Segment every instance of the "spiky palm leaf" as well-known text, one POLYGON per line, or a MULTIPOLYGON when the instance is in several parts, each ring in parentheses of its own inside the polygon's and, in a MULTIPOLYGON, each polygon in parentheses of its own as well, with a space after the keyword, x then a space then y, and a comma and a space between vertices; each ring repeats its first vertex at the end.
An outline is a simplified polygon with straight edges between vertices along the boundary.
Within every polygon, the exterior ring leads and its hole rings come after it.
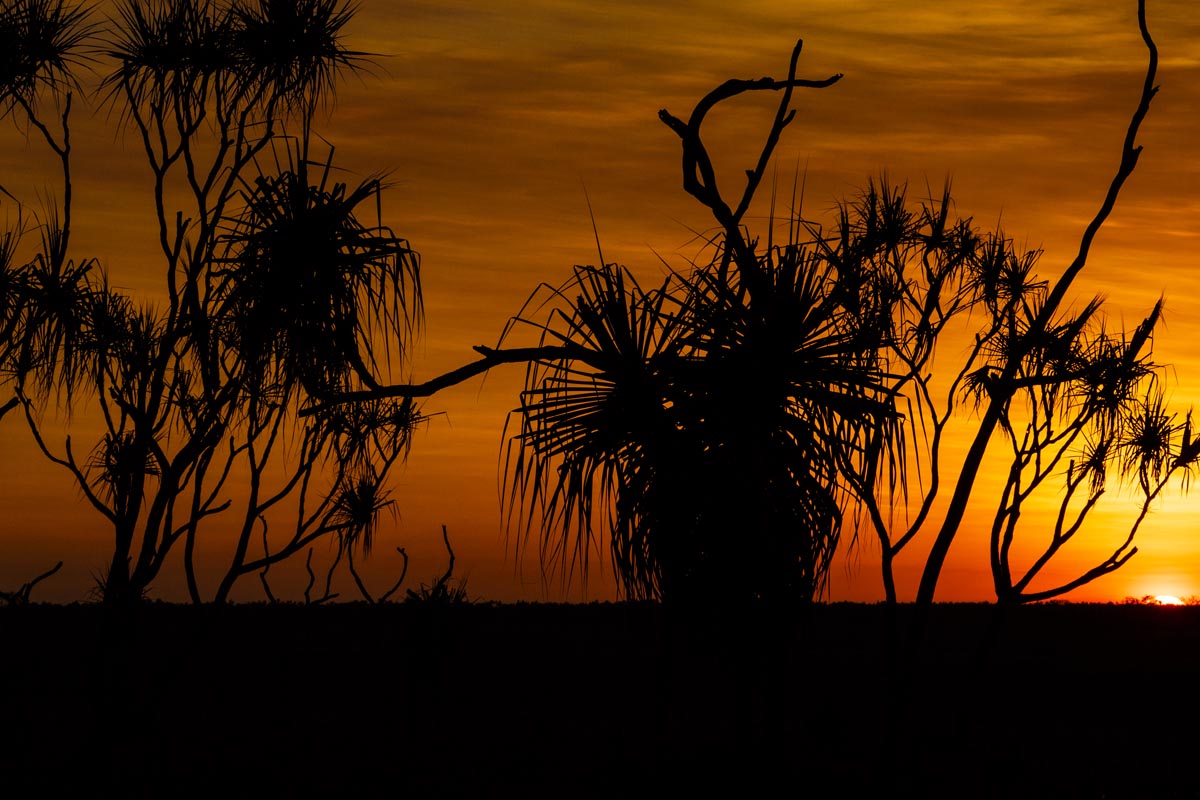
POLYGON ((215 97, 230 108, 258 105, 261 118, 273 115, 275 108, 298 112, 305 118, 331 97, 338 77, 343 71, 359 69, 368 54, 349 50, 342 44, 342 30, 354 15, 354 8, 341 0, 125 0, 118 6, 115 30, 105 52, 118 63, 105 85, 135 106, 161 105, 169 101, 187 103, 196 115, 208 99, 215 97))
POLYGON ((309 184, 307 164, 297 155, 291 168, 273 176, 261 176, 246 197, 242 211, 230 222, 216 276, 220 282, 217 323, 226 341, 233 346, 248 369, 252 383, 264 381, 301 386, 312 396, 347 389, 355 380, 373 387, 379 367, 376 342, 385 341, 384 360, 392 359, 391 347, 407 341, 421 317, 419 258, 406 242, 381 225, 369 227, 359 220, 360 206, 376 201, 382 184, 379 178, 369 178, 352 187, 340 182, 328 186, 328 163, 319 183, 309 184))
POLYGON ((6 231, 0 236, 0 375, 8 375, 12 368, 10 359, 19 349, 18 327, 22 321, 28 296, 28 271, 25 265, 18 263, 16 259, 17 248, 20 240, 20 228, 6 231))
POLYGON ((703 472, 717 477, 708 491, 702 492, 708 553, 696 556, 711 562, 700 587, 712 586, 724 578, 744 599, 806 600, 819 591, 837 543, 845 506, 851 499, 839 475, 846 468, 866 471, 865 462, 886 455, 902 432, 887 386, 881 356, 891 330, 858 298, 873 297, 877 305, 886 292, 857 284, 864 278, 878 279, 880 272, 850 274, 849 262, 831 263, 823 250, 794 243, 761 256, 755 295, 741 292, 737 282, 722 282, 713 269, 701 271, 690 280, 691 336, 687 343, 699 357, 680 382, 678 406, 688 427, 701 442, 703 472))
POLYGON ((574 280, 556 294, 567 299, 569 310, 558 310, 540 327, 543 343, 570 344, 587 353, 586 363, 573 360, 531 363, 521 398, 520 429, 506 456, 506 491, 510 498, 510 514, 529 512, 519 527, 527 537, 536 521, 542 525, 541 556, 547 566, 586 572, 597 519, 610 532, 619 575, 629 593, 637 597, 656 593, 657 571, 646 550, 644 517, 629 499, 654 481, 649 472, 661 465, 661 453, 672 449, 673 423, 667 408, 667 377, 660 371, 676 353, 678 330, 663 307, 668 295, 661 289, 645 293, 629 273, 613 264, 600 267, 576 267, 574 280))
POLYGON ((24 388, 45 397, 54 389, 61 389, 69 401, 76 388, 87 383, 97 366, 93 325, 94 310, 103 300, 106 290, 95 261, 55 263, 40 256, 29 265, 26 285, 25 312, 19 335, 20 343, 13 368, 17 382, 24 388))
POLYGON ((410 397, 397 400, 379 400, 331 406, 314 416, 314 424, 321 426, 321 431, 331 442, 329 452, 335 462, 350 471, 361 471, 373 465, 386 464, 407 453, 413 430, 428 419, 410 397))
POLYGON ((88 59, 81 50, 94 33, 94 26, 88 22, 89 10, 87 6, 56 0, 4 0, 0 5, 0 116, 10 113, 16 104, 32 109, 36 106, 38 94, 43 90, 59 91, 78 85, 73 72, 88 59))
POLYGON ((372 471, 364 471, 352 476, 336 489, 329 521, 330 526, 336 530, 340 546, 348 550, 358 548, 365 556, 370 554, 381 512, 394 506, 394 500, 388 498, 389 492, 383 488, 381 480, 372 471))
POLYGON ((1135 477, 1144 493, 1163 480, 1176 465, 1175 459, 1180 443, 1180 435, 1184 426, 1178 423, 1175 416, 1167 411, 1164 395, 1156 386, 1150 386, 1143 397, 1133 402, 1128 409, 1116 439, 1115 455, 1123 478, 1135 477))
POLYGON ((235 49, 231 14, 228 6, 209 0, 124 0, 118 6, 105 54, 116 62, 116 69, 104 80, 111 97, 119 95, 134 106, 167 106, 173 100, 203 105, 214 83, 234 69, 238 59, 235 49))
POLYGON ((88 472, 94 476, 93 483, 107 498, 114 508, 141 501, 141 492, 132 488, 147 476, 157 475, 159 471, 149 446, 132 431, 122 434, 106 434, 96 446, 88 463, 88 472))
POLYGON ((353 16, 354 7, 343 0, 243 0, 232 5, 240 75, 247 94, 267 97, 288 109, 307 114, 332 96, 338 76, 344 71, 359 69, 367 54, 347 49, 341 41, 342 30, 353 16))
POLYGON ((626 594, 689 601, 807 600, 819 588, 836 543, 846 496, 838 471, 886 451, 877 444, 867 448, 865 431, 895 430, 897 420, 870 337, 883 335, 839 302, 836 271, 815 252, 795 246, 764 257, 753 299, 723 272, 721 255, 686 279, 676 276, 654 291, 644 293, 627 272, 614 266, 577 268, 574 282, 558 293, 569 304, 542 327, 542 340, 578 348, 580 356, 530 367, 520 409, 521 425, 506 467, 509 501, 543 526, 542 557, 550 567, 585 568, 596 519, 608 528, 616 570, 626 594))

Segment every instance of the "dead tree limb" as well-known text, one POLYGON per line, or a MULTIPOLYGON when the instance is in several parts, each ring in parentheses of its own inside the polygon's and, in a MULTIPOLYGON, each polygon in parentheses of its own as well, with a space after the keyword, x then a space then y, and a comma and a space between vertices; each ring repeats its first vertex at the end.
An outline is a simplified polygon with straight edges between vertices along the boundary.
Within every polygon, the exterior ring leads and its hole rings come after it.
POLYGON ((451 546, 448 534, 447 527, 444 523, 441 527, 443 541, 448 554, 448 566, 446 571, 443 576, 439 579, 438 584, 443 586, 447 584, 452 577, 456 558, 455 554, 451 546))
POLYGON ((446 572, 431 585, 422 584, 417 590, 407 590, 407 597, 409 601, 431 603, 447 603, 454 604, 468 602, 464 580, 454 589, 449 588, 453 573, 456 559, 455 554, 451 546, 446 525, 442 525, 442 538, 448 554, 448 566, 446 572))
POLYGON ((54 567, 31 580, 12 592, 0 592, 0 599, 10 606, 25 606, 29 604, 31 592, 39 583, 57 573, 63 567, 63 562, 59 560, 54 567))
POLYGON ((659 119, 681 139, 682 152, 683 189, 711 210, 723 230, 727 252, 731 253, 737 264, 740 276, 746 281, 752 294, 761 269, 753 245, 747 241, 740 228, 741 221, 750 205, 784 129, 795 117, 795 110, 790 107, 793 89, 798 88, 823 88, 833 85, 844 76, 840 73, 818 80, 796 79, 796 68, 803 44, 799 39, 792 52, 787 79, 762 78, 755 80, 732 79, 715 88, 698 102, 686 123, 664 109, 659 112, 659 119), (718 103, 752 91, 783 91, 772 126, 753 169, 746 170, 747 182, 736 207, 732 209, 719 190, 712 160, 702 141, 700 130, 705 117, 718 103))
POLYGON ((379 598, 378 602, 381 603, 387 602, 390 597, 397 592, 405 581, 409 565, 409 558, 404 547, 397 547, 396 550, 403 558, 403 567, 399 578, 393 586, 379 598))
MULTIPOLYGON (((310 595, 317 579, 312 567, 313 548, 311 546, 307 552, 305 565, 309 580, 304 592, 305 605, 318 605, 336 598, 339 595, 330 592, 330 586, 332 571, 332 567, 327 578, 324 595, 314 600, 310 595)), ((334 565, 336 568, 336 561, 334 565)))
POLYGON ((369 605, 374 605, 376 601, 369 592, 361 578, 354 564, 352 547, 347 547, 347 555, 348 567, 352 577, 361 595, 369 605))
POLYGON ((377 599, 371 595, 356 569, 353 559, 353 553, 348 551, 348 565, 353 578, 360 593, 367 603, 372 605, 384 603, 399 590, 406 578, 409 565, 409 557, 403 547, 395 547, 396 551, 401 555, 403 562, 401 573, 397 581, 384 593, 377 599))
POLYGON ((575 345, 568 344, 506 349, 500 349, 481 346, 472 347, 483 358, 420 384, 399 384, 364 390, 340 393, 328 396, 322 402, 302 409, 297 416, 307 417, 341 404, 393 398, 413 398, 428 397, 443 389, 448 388, 485 372, 495 366, 512 363, 526 363, 538 361, 557 361, 565 359, 579 360, 602 369, 603 365, 597 362, 596 354, 575 345))

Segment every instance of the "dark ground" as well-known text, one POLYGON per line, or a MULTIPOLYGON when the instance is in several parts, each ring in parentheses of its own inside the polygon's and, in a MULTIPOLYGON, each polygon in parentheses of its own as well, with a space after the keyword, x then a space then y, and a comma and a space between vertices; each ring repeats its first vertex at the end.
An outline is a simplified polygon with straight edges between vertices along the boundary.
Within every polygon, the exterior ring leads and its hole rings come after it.
MULTIPOLYGON (((0 797, 76 796, 81 797, 430 797, 721 797, 1200 797, 1200 607, 1055 605, 1010 609, 1002 620, 991 605, 936 606, 923 647, 895 645, 893 618, 885 606, 819 605, 803 618, 783 622, 751 616, 683 620, 649 605, 390 606, 246 606, 215 608, 151 605, 123 619, 94 606, 0 608, 0 769, 0 797)), ((903 629, 913 609, 901 607, 903 629)))

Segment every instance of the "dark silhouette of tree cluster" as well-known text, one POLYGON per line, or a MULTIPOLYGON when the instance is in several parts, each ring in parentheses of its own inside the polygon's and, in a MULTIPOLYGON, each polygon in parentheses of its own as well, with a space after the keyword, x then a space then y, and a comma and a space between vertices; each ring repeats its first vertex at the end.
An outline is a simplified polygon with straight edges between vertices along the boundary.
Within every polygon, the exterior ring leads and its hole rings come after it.
MULTIPOLYGON (((1039 255, 953 214, 950 190, 913 203, 905 187, 874 180, 822 227, 789 211, 786 238, 756 236, 744 222, 793 110, 794 90, 828 88, 841 78, 798 79, 799 42, 784 79, 728 80, 703 97, 686 120, 661 110, 660 119, 681 141, 683 186, 717 221, 707 258, 647 289, 619 265, 580 266, 561 288, 541 287, 481 359, 420 385, 384 385, 391 366, 403 360, 421 315, 418 258, 402 238, 362 217, 383 188, 379 177, 351 185, 332 180, 332 156, 314 156, 313 120, 343 73, 366 63, 340 39, 353 10, 337 0, 125 1, 105 24, 62 0, 20 0, 0 7, 0 109, 39 133, 61 164, 62 198, 34 216, 41 239, 31 259, 21 257, 26 216, 0 240, 0 366, 14 393, 0 414, 19 407, 44 455, 65 468, 114 531, 114 556, 100 583, 104 598, 119 603, 143 596, 178 542, 191 598, 203 598, 194 566, 201 531, 212 517, 236 518, 236 544, 212 599, 224 601, 239 578, 255 572, 270 598, 269 567, 332 535, 339 545, 319 599, 308 548, 306 601, 323 602, 342 556, 365 599, 374 601, 355 568, 355 551, 369 552, 380 514, 391 507, 385 478, 404 456, 421 398, 502 363, 525 363, 528 370, 503 468, 507 519, 519 540, 536 542, 546 569, 585 573, 597 532, 606 538, 625 594, 685 604, 804 603, 819 595, 845 531, 873 534, 881 549, 884 595, 897 601, 893 564, 922 531, 937 525, 916 599, 929 604, 989 446, 1003 441, 1008 462, 988 544, 996 597, 1005 603, 1053 598, 1122 566, 1135 552, 1134 535, 1163 488, 1200 458, 1200 436, 1168 409, 1151 347, 1160 305, 1130 332, 1112 333, 1096 298, 1074 309, 1066 298, 1141 151, 1135 138, 1156 92, 1157 51, 1139 1, 1139 26, 1150 60, 1115 175, 1071 265, 1054 281, 1035 273, 1039 255), (71 101, 81 67, 93 59, 109 66, 96 95, 141 142, 152 177, 166 300, 141 307, 109 286, 98 261, 68 259, 71 212, 71 101), (739 192, 723 190, 702 135, 703 122, 721 104, 752 92, 777 92, 780 100, 763 145, 739 192), (1141 510, 1110 557, 1060 586, 1035 588, 1041 570, 1080 532, 1112 480, 1133 486, 1141 510), (45 441, 40 414, 49 402, 96 409, 106 432, 86 456, 45 441), (940 520, 933 513, 944 486, 943 441, 948 423, 964 407, 975 409, 975 433, 940 520), (1026 566, 1011 557, 1023 509, 1054 491, 1059 509, 1042 551, 1026 566), (972 337, 964 360, 950 373, 932 371, 938 340, 966 327, 972 337), (518 329, 533 333, 527 346, 505 346, 518 329), (293 515, 280 539, 269 527, 287 511, 293 515)), ((448 574, 416 598, 453 599, 448 574)))
POLYGON ((299 420, 296 410, 311 397, 378 385, 405 358, 421 314, 418 254, 376 218, 383 182, 379 176, 348 184, 333 179, 332 146, 324 158, 312 123, 344 72, 361 68, 367 55, 345 48, 341 34, 354 9, 340 0, 122 0, 111 19, 96 22, 83 7, 59 0, 11 0, 0 5, 0 110, 38 133, 60 161, 62 195, 32 216, 18 203, 20 223, 0 238, 0 365, 14 397, 44 455, 70 472, 86 499, 113 530, 113 557, 98 582, 104 601, 123 604, 144 596, 179 544, 190 598, 225 601, 241 576, 265 573, 271 565, 307 549, 321 537, 336 536, 338 557, 370 552, 380 514, 389 508, 387 475, 404 456, 421 412, 407 399, 337 406, 299 420), (153 183, 156 237, 163 264, 162 302, 141 304, 111 287, 98 260, 69 258, 72 198, 70 118, 73 94, 88 91, 141 143, 153 183), (55 402, 72 412, 87 410, 104 423, 101 440, 82 452, 69 436, 59 448, 43 435, 42 411, 55 402), (235 543, 217 587, 203 588, 195 572, 204 532, 217 517, 236 530, 235 543), (41 240, 28 258, 20 245, 34 222, 41 240), (90 90, 83 85, 83 68, 103 70, 103 79, 90 90))
POLYGON ((790 216, 786 241, 755 237, 743 223, 782 133, 794 117, 793 89, 829 87, 841 77, 797 79, 798 43, 786 79, 729 80, 702 98, 686 121, 662 110, 659 117, 682 141, 683 188, 711 212, 718 225, 709 259, 646 290, 620 265, 583 266, 562 288, 542 287, 509 326, 536 330, 533 347, 476 348, 482 359, 425 384, 345 393, 334 401, 423 396, 502 363, 527 362, 529 367, 504 468, 508 515, 521 540, 536 540, 547 568, 585 572, 597 529, 610 539, 616 571, 625 594, 687 603, 804 602, 819 594, 846 524, 873 532, 882 549, 885 596, 896 602, 893 561, 929 524, 943 483, 942 442, 947 423, 965 405, 979 413, 976 432, 930 550, 917 600, 931 603, 947 550, 956 535, 989 444, 1006 441, 1011 458, 989 541, 997 599, 1016 603, 1055 597, 1118 568, 1134 554, 1133 535, 1172 476, 1190 469, 1200 455, 1200 439, 1167 408, 1150 345, 1161 305, 1129 333, 1111 333, 1096 298, 1073 310, 1065 300, 1140 153, 1135 137, 1156 91, 1157 52, 1139 2, 1139 27, 1150 56, 1143 91, 1130 123, 1118 168, 1102 206, 1084 233, 1077 257, 1056 281, 1035 274, 1039 252, 1018 250, 1001 232, 985 233, 952 213, 950 190, 915 204, 885 178, 839 208, 834 223, 824 227, 790 216), (707 115, 722 102, 756 91, 779 92, 780 102, 760 153, 734 202, 723 192, 700 130, 707 115), (1062 585, 1036 590, 1030 585, 1061 547, 1078 534, 1113 478, 1132 484, 1143 501, 1126 539, 1107 560, 1062 585), (1037 491, 1060 493, 1059 511, 1044 551, 1021 573, 1010 556, 1021 511, 1037 491), (939 338, 962 325, 972 326, 973 343, 956 371, 935 377, 931 367, 939 338), (530 313, 549 304, 552 310, 540 320, 530 313))

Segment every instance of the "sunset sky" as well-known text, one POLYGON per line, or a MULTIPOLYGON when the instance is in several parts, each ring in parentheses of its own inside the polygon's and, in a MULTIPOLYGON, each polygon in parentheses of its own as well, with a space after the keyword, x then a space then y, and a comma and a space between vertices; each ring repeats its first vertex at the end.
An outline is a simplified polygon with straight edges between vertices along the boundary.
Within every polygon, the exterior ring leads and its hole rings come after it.
MULTIPOLYGON (((660 107, 684 117, 707 91, 730 77, 784 76, 795 39, 805 40, 798 73, 807 79, 845 73, 832 88, 796 92, 797 117, 778 147, 776 170, 788 191, 797 172, 805 179, 804 215, 816 220, 884 170, 919 198, 951 177, 959 214, 1044 251, 1039 272, 1052 278, 1070 261, 1115 169, 1129 116, 1136 105, 1147 59, 1136 25, 1136 2, 1010 0, 901 4, 875 0, 761 0, 730 5, 712 0, 651 3, 568 0, 505 2, 363 0, 345 40, 351 48, 378 54, 374 68, 342 83, 336 107, 316 128, 337 147, 336 162, 359 176, 385 170, 393 183, 384 198, 384 219, 421 254, 426 323, 405 379, 425 380, 474 359, 472 344, 494 345, 506 322, 540 283, 561 284, 574 264, 597 262, 587 191, 605 256, 651 281, 664 274, 661 258, 680 268, 699 252, 695 232, 712 230, 712 218, 681 189, 678 140, 656 117, 660 107)), ((1200 402, 1200 13, 1191 0, 1149 0, 1148 21, 1160 49, 1159 94, 1139 137, 1146 150, 1072 295, 1080 301, 1102 292, 1113 326, 1132 328, 1163 294, 1168 314, 1153 347, 1179 411, 1200 402)), ((615 595, 603 542, 586 590, 540 574, 534 552, 516 554, 501 525, 498 468, 506 413, 516 405, 524 369, 509 365, 428 399, 423 408, 438 414, 416 435, 407 465, 396 477, 398 511, 366 573, 375 586, 387 583, 399 566, 393 548, 403 544, 412 557, 410 583, 430 580, 445 569, 439 527, 447 525, 471 596, 489 600, 608 599, 615 595)), ((108 533, 64 472, 40 458, 21 420, 11 414, 0 425, 0 589, 11 589, 61 559, 64 570, 37 590, 35 600, 82 600, 105 561, 108 533)), ((75 112, 75 255, 100 257, 114 284, 151 300, 162 290, 147 170, 136 138, 115 133, 115 119, 92 103, 75 112)), ((1068 596, 1075 600, 1112 600, 1149 594, 1200 595, 1200 497, 1171 490, 1138 535, 1139 552, 1125 568, 1068 596)), ((985 529, 996 501, 985 473, 939 585, 938 600, 992 600, 985 529)), ((723 104, 705 127, 727 185, 736 185, 759 151, 775 97, 723 104)), ((56 178, 42 144, 5 121, 0 132, 0 185, 32 205, 56 178)), ((1117 499, 1047 570, 1047 583, 1069 579, 1107 557, 1132 518, 1117 499)), ((840 553, 832 570, 829 600, 881 600, 877 547, 866 539, 840 553)), ((897 564, 901 599, 911 599, 935 529, 932 525, 897 564)), ((182 570, 168 567, 154 596, 183 600, 182 570)), ((278 570, 281 595, 302 587, 300 563, 278 570)), ((261 600, 258 583, 246 579, 236 596, 261 600)), ((88 421, 74 419, 75 437, 88 442, 88 421)), ((765 232, 765 203, 747 221, 765 232)), ((935 364, 953 365, 960 352, 948 348, 935 364)), ((1024 535, 1037 536, 1037 519, 1022 519, 1024 535)))

